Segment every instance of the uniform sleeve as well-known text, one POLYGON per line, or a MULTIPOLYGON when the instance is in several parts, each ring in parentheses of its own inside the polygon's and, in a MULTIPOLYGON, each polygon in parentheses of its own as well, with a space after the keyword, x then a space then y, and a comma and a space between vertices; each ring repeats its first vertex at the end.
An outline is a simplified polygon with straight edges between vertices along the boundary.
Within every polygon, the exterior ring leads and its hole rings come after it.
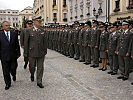
POLYGON ((24 56, 27 57, 28 57, 29 53, 29 41, 30 33, 29 35, 30 29, 27 29, 27 33, 25 34, 24 47, 24 56))
POLYGON ((96 46, 99 46, 100 40, 101 31, 99 30, 97 30, 97 37, 96 46))

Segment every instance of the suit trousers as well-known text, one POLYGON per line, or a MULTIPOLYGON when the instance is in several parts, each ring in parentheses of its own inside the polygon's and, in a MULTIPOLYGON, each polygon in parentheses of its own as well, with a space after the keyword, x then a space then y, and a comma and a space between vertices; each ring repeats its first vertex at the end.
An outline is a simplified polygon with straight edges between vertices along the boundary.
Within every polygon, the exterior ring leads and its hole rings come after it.
POLYGON ((109 55, 109 63, 111 71, 114 71, 112 72, 117 73, 119 67, 118 60, 118 55, 114 54, 115 55, 109 55))
POLYGON ((37 83, 42 83, 42 80, 44 68, 44 61, 45 57, 29 57, 29 62, 31 66, 31 76, 34 76, 35 70, 37 66, 37 76, 36 74, 37 83))
POLYGON ((16 71, 18 64, 17 65, 17 60, 11 60, 9 61, 1 60, 2 67, 4 79, 6 85, 11 85, 11 78, 10 73, 12 76, 16 76, 16 71))
POLYGON ((87 47, 84 47, 85 60, 86 63, 91 63, 91 48, 89 46, 85 46, 87 47))
POLYGON ((95 66, 99 66, 99 49, 94 47, 91 47, 91 53, 93 61, 93 63, 95 66))
POLYGON ((122 56, 119 55, 118 58, 119 56, 118 60, 119 58, 119 70, 120 70, 122 75, 126 77, 129 77, 130 63, 131 58, 130 57, 126 57, 122 56))

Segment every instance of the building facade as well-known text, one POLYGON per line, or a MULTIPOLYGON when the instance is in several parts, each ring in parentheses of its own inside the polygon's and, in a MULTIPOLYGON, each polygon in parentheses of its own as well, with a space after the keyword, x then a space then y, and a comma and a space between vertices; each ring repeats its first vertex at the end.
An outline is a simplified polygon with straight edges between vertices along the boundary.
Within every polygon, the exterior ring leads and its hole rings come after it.
POLYGON ((68 0, 35 0, 33 5, 34 13, 34 18, 41 17, 43 20, 43 24, 50 24, 55 23, 64 24, 68 23, 68 0))
POLYGON ((19 19, 20 21, 19 16, 19 10, 15 10, 8 9, 4 10, 0 10, 0 23, 2 23, 4 21, 9 21, 11 26, 14 27, 18 28, 20 23, 19 19))
POLYGON ((133 20, 133 0, 112 0, 111 4, 112 2, 112 10, 110 18, 111 16, 111 22, 113 22, 119 20, 133 20))
POLYGON ((27 7, 19 13, 20 19, 20 27, 22 27, 23 20, 32 20, 33 18, 33 8, 29 6, 27 7))
POLYGON ((87 20, 98 19, 96 20, 101 21, 105 22, 109 21, 109 18, 108 17, 110 13, 110 0, 68 0, 69 2, 68 16, 69 16, 68 18, 70 23, 76 21, 83 22, 87 20))

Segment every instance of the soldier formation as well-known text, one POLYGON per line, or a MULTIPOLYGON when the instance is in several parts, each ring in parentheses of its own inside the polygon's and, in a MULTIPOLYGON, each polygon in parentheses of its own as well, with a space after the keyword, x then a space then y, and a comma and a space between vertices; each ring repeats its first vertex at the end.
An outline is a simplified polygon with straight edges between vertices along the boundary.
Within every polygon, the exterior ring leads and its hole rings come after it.
POLYGON ((84 64, 89 65, 94 68, 95 68, 99 67, 99 64, 102 63, 100 67, 99 70, 106 71, 107 69, 107 65, 109 65, 110 69, 111 70, 107 73, 115 76, 118 72, 119 69, 121 74, 117 79, 128 80, 129 76, 129 74, 132 70, 133 64, 133 21, 117 21, 113 23, 107 23, 99 22, 96 20, 91 21, 93 22, 88 21, 84 23, 80 23, 76 20, 73 25, 62 25, 54 26, 56 25, 50 26, 45 26, 44 30, 45 30, 47 41, 48 48, 56 51, 64 55, 79 61, 80 62, 84 62, 84 64))

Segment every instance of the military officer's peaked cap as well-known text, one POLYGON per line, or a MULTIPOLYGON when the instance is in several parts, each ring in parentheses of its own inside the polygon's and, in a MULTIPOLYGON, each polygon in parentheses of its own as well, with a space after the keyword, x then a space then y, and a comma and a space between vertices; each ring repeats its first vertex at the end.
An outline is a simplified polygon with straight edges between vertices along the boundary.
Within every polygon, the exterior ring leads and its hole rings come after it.
POLYGON ((84 23, 80 23, 80 26, 84 26, 85 24, 84 23))
POLYGON ((77 21, 75 21, 74 24, 79 24, 79 22, 77 21))
POLYGON ((34 21, 42 22, 42 21, 41 17, 37 17, 39 18, 35 18, 34 21))
POLYGON ((106 27, 107 26, 111 26, 113 24, 109 22, 105 22, 106 27))
POLYGON ((99 27, 105 27, 106 26, 104 22, 99 22, 99 27))
POLYGON ((32 24, 34 22, 31 20, 27 20, 26 24, 32 24))
POLYGON ((92 23, 96 23, 98 26, 99 22, 96 20, 92 20, 92 23))
POLYGON ((129 20, 129 22, 128 20, 129 24, 133 26, 133 20, 129 20))
POLYGON ((122 25, 122 21, 116 21, 117 25, 122 25))
POLYGON ((124 21, 123 20, 122 25, 129 25, 129 22, 128 21, 124 21))
POLYGON ((85 24, 91 26, 91 21, 86 21, 85 24))
POLYGON ((115 21, 113 24, 112 22, 111 28, 118 27, 118 25, 115 21))

